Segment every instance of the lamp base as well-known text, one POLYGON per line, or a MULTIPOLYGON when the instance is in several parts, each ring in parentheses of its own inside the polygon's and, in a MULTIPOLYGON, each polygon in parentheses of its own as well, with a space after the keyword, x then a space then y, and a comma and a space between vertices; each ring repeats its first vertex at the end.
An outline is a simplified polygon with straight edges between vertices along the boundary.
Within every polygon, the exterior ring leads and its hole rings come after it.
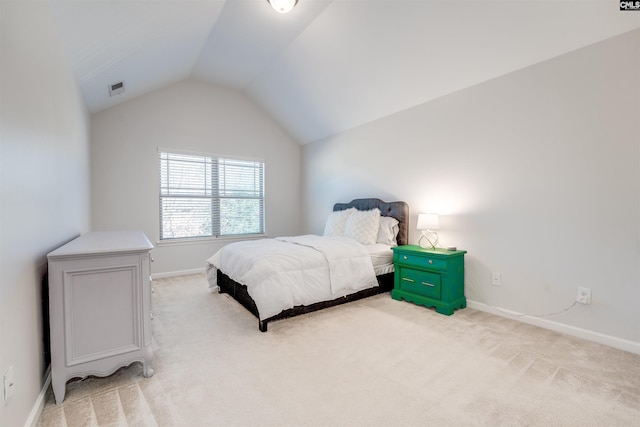
POLYGON ((420 237, 418 242, 419 246, 425 249, 435 249, 439 241, 439 237, 437 232, 430 230, 423 230, 420 237), (425 245, 422 241, 424 239, 429 243, 425 245))

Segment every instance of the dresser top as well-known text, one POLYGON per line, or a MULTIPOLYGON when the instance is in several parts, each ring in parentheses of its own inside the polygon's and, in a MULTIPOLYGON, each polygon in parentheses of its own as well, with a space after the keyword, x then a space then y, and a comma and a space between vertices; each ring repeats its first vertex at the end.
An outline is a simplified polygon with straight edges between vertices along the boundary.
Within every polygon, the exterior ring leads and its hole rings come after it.
POLYGON ((468 253, 464 250, 450 250, 442 248, 429 249, 414 245, 402 245, 400 246, 394 247, 391 249, 395 252, 408 252, 419 253, 427 255, 452 256, 458 256, 468 253))
POLYGON ((152 250, 153 246, 143 231, 100 231, 98 232, 89 232, 56 249, 48 254, 48 259, 51 259, 89 254, 104 254, 124 252, 139 252, 152 250))

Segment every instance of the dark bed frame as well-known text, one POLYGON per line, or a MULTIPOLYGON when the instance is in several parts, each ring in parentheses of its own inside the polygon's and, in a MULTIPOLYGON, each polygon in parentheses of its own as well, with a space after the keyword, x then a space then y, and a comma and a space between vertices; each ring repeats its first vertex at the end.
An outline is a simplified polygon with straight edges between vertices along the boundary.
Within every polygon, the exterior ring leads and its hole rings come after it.
MULTIPOLYGON (((388 292, 393 288, 393 272, 377 276, 379 286, 362 290, 334 300, 320 302, 309 305, 301 305, 285 310, 278 314, 260 321, 259 312, 254 301, 247 292, 247 287, 230 279, 227 275, 218 270, 217 275, 218 288, 220 293, 227 293, 258 318, 260 331, 266 332, 268 322, 283 319, 354 301, 381 293, 388 292)), ((398 245, 404 245, 408 243, 408 231, 409 209, 407 204, 401 201, 388 203, 376 198, 357 199, 347 203, 335 203, 333 210, 338 211, 344 210, 354 207, 359 210, 364 211, 379 208, 382 216, 388 216, 396 218, 399 222, 399 230, 397 238, 398 245)))

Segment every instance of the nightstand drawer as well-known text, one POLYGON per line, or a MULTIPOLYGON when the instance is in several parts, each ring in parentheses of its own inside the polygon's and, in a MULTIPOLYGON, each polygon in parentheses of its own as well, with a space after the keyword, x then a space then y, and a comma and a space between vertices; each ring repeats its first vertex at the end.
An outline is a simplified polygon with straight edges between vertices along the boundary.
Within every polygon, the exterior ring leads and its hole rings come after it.
POLYGON ((399 272, 400 276, 400 280, 399 284, 401 289, 410 292, 429 297, 439 299, 441 296, 441 275, 432 273, 401 267, 399 272))
POLYGON ((397 253, 397 262, 404 264, 408 264, 412 266, 421 267, 429 269, 434 269, 442 271, 447 271, 447 260, 426 256, 420 255, 416 255, 404 253, 397 253))

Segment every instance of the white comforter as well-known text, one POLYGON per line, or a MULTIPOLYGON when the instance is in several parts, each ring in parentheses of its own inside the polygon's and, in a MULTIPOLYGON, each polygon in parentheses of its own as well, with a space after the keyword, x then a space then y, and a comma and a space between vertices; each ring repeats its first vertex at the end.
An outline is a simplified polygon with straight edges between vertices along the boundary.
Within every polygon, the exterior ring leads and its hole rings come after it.
POLYGON ((216 269, 220 269, 233 280, 247 286, 247 291, 257 305, 261 321, 292 307, 330 300, 367 288, 378 286, 370 255, 363 245, 350 238, 306 235, 300 236, 239 242, 225 246, 207 260, 207 265, 210 288, 216 286, 216 269))

